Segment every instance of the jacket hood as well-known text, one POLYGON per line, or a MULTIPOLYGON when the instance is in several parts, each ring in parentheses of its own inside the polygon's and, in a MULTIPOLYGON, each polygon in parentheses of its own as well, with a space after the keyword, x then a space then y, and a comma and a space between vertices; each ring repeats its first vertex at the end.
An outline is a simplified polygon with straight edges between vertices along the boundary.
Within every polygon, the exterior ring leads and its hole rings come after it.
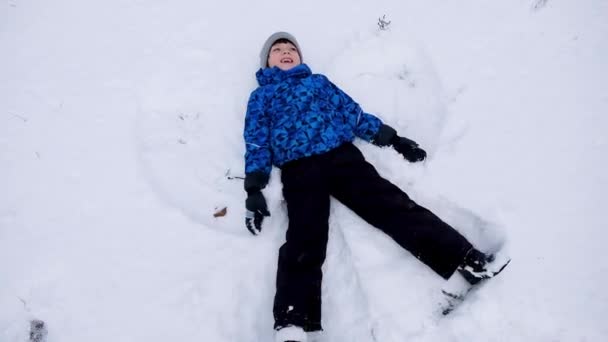
POLYGON ((302 78, 311 75, 312 73, 309 67, 305 64, 301 64, 286 71, 279 69, 281 68, 276 67, 260 69, 256 72, 256 78, 260 86, 264 86, 270 84, 277 83, 286 79, 294 77, 302 78))

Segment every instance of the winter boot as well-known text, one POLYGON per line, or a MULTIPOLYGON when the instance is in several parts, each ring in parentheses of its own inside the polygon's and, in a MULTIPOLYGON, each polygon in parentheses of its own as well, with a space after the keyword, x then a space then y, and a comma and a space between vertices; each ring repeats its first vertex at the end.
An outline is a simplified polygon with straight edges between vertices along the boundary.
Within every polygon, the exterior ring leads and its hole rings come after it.
POLYGON ((488 279, 493 277, 500 273, 510 262, 510 258, 503 253, 489 254, 485 254, 475 249, 471 249, 467 254, 463 262, 446 282, 442 289, 443 296, 439 303, 441 314, 446 315, 453 311, 465 298, 472 288, 478 286, 482 280, 488 279))
POLYGON ((276 332, 275 337, 275 342, 307 342, 307 335, 303 328, 296 326, 291 325, 286 327, 282 328, 276 332))
POLYGON ((499 274, 508 264, 511 260, 507 256, 494 254, 485 254, 476 249, 472 248, 467 254, 463 263, 458 267, 457 271, 472 285, 476 285, 482 280, 491 278, 499 274))

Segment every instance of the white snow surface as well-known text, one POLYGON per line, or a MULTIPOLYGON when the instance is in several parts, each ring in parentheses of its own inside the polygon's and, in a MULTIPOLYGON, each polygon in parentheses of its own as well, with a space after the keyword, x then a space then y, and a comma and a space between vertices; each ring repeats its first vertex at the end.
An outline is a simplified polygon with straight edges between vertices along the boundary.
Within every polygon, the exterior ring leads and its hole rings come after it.
POLYGON ((310 337, 316 342, 470 341, 608 341, 607 252, 608 132, 608 2, 600 0, 495 0, 258 1, 132 0, 82 1, 5 0, 0 5, 0 342, 27 342, 30 319, 42 319, 48 326, 47 342, 273 341, 272 310, 277 253, 288 224, 277 169, 264 192, 272 214, 264 223, 262 235, 254 237, 245 230, 243 181, 225 176, 243 176, 243 120, 249 93, 254 89, 259 49, 268 35, 282 29, 297 36, 311 70, 325 74, 369 111, 428 149, 429 159, 423 164, 409 164, 394 151, 356 142, 371 163, 385 176, 458 229, 482 249, 508 248, 513 260, 505 272, 475 292, 450 316, 439 319, 434 311, 444 281, 399 246, 334 200, 323 290, 323 332, 310 337), (391 22, 388 30, 378 30, 377 21, 384 13, 391 22), (212 214, 225 206, 228 214, 217 219, 212 214))

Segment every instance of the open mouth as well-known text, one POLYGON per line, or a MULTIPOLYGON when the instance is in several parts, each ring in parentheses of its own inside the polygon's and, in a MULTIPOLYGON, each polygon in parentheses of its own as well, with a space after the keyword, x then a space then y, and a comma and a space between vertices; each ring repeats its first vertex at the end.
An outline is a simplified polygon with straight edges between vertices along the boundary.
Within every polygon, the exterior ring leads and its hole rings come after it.
POLYGON ((279 61, 282 63, 293 63, 293 59, 288 57, 284 58, 283 58, 279 61))

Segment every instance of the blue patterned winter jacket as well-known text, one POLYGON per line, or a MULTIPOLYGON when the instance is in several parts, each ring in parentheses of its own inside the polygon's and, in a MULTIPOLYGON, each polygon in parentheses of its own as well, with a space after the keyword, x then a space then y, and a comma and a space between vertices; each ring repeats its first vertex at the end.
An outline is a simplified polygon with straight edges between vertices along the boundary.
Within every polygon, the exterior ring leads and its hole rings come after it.
POLYGON ((313 74, 307 64, 302 64, 286 71, 276 67, 261 69, 256 73, 257 80, 260 86, 251 93, 246 113, 244 135, 246 145, 245 173, 261 172, 268 175, 273 164, 279 167, 287 162, 312 155, 322 154, 358 137, 370 141, 378 132, 382 123, 380 119, 368 113, 364 113, 358 104, 321 74, 313 74))

